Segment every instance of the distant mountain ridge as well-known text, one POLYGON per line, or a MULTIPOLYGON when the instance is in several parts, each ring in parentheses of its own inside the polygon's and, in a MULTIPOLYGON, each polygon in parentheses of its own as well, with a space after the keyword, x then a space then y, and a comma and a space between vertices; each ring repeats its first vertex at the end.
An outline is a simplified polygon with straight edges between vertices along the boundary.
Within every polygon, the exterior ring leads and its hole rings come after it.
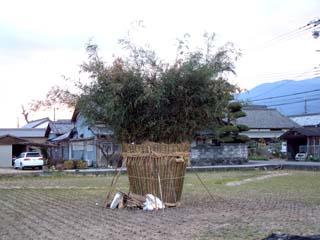
POLYGON ((241 93, 236 97, 238 100, 247 101, 252 104, 261 105, 266 105, 271 108, 275 108, 279 110, 282 114, 287 115, 296 115, 305 113, 305 109, 307 113, 320 113, 320 77, 316 77, 311 79, 299 80, 283 80, 271 83, 267 83, 261 84, 246 92, 241 93), (306 92, 307 93, 298 94, 302 92, 306 92), (285 96, 279 98, 277 96, 285 96))

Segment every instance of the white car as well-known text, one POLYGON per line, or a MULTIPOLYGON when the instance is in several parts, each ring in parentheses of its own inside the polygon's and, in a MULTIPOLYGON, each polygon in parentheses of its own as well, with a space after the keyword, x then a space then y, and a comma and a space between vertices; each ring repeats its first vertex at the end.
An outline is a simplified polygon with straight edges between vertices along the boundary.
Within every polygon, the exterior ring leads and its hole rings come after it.
POLYGON ((295 160, 298 161, 306 161, 308 156, 307 153, 297 153, 295 157, 295 160))
POLYGON ((16 169, 21 168, 19 169, 23 169, 27 167, 33 168, 37 168, 42 169, 44 162, 42 157, 40 153, 36 152, 23 152, 15 159, 14 164, 14 168, 16 169))

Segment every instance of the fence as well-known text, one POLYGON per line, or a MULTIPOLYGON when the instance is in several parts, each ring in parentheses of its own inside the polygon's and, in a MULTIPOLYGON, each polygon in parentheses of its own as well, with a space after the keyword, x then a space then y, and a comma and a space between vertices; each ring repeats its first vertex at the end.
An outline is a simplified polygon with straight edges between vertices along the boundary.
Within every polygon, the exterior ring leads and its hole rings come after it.
POLYGON ((312 155, 313 157, 320 158, 320 145, 302 145, 300 146, 299 147, 299 152, 306 153, 309 155, 312 155))

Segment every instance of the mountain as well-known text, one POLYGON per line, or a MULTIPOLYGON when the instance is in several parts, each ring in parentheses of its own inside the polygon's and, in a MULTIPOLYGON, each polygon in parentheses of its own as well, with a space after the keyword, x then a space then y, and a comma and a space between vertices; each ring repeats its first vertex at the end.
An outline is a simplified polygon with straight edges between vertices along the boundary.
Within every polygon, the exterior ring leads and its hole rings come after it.
POLYGON ((266 83, 259 85, 248 91, 240 94, 235 99, 241 100, 247 102, 251 104, 260 105, 266 105, 271 108, 275 108, 279 110, 282 114, 287 115, 296 115, 306 113, 320 113, 320 77, 315 77, 315 78, 296 81, 297 80, 284 80, 271 83, 266 83))

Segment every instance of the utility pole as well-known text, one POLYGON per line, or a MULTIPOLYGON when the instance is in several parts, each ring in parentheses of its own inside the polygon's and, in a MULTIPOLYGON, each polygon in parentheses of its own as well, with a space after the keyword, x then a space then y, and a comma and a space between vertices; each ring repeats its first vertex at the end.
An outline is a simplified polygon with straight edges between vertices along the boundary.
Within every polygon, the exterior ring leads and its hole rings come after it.
POLYGON ((307 114, 307 100, 304 96, 304 113, 307 114))
POLYGON ((59 107, 54 106, 53 109, 53 121, 56 121, 56 118, 57 110, 59 110, 59 107))
POLYGON ((319 38, 320 34, 320 28, 319 30, 320 23, 320 19, 315 20, 311 21, 306 25, 310 27, 309 28, 313 29, 312 35, 315 39, 319 38), (311 28, 310 26, 311 24, 311 28))

